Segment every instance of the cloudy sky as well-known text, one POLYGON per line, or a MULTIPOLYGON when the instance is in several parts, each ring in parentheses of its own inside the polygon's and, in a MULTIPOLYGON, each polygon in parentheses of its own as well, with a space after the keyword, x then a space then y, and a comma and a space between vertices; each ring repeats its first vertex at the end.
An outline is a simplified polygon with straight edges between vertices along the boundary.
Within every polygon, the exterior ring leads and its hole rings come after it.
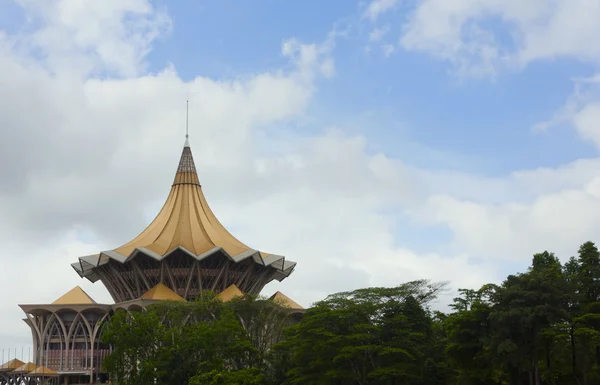
POLYGON ((265 295, 279 289, 306 306, 332 292, 374 285, 393 285, 412 279, 452 280, 452 287, 475 287, 527 268, 533 253, 549 249, 565 260, 586 240, 600 241, 600 44, 600 0, 458 0, 288 1, 46 0, 0 0, 0 261, 2 268, 0 315, 0 349, 30 345, 30 334, 17 303, 47 303, 79 284, 99 302, 111 302, 103 286, 84 281, 68 266, 79 256, 114 248, 138 234, 158 211, 168 193, 184 141, 186 98, 190 100, 190 140, 205 193, 218 217, 239 239, 255 248, 284 255, 298 262, 297 271, 284 282, 266 286, 265 295))

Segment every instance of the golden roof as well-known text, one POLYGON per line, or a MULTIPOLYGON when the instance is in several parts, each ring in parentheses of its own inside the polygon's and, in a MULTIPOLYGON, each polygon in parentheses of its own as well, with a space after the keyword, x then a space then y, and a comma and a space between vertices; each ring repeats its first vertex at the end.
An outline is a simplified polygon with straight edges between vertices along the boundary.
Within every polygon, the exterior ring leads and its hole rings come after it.
POLYGON ((69 305, 92 304, 96 304, 96 302, 82 289, 78 286, 76 286, 68 292, 53 302, 52 304, 69 305))
POLYGON ((218 220, 208 205, 198 178, 191 150, 186 140, 177 170, 168 198, 159 213, 147 228, 131 241, 118 248, 80 257, 78 262, 71 264, 80 276, 94 282, 101 280, 100 267, 113 261, 124 264, 141 254, 159 261, 168 257, 173 251, 180 250, 199 261, 216 254, 222 257, 227 257, 236 264, 251 258, 260 268, 273 269, 272 275, 265 284, 274 279, 280 281, 289 276, 294 270, 296 263, 288 260, 283 256, 265 253, 248 247, 230 234, 218 220))
POLYGON ((185 301, 185 299, 179 295, 162 283, 159 283, 140 297, 140 299, 153 300, 166 300, 181 301, 185 301))
POLYGON ((31 376, 58 376, 58 373, 48 368, 43 366, 39 366, 34 370, 28 373, 31 376))
POLYGON ((19 367, 12 372, 16 373, 28 373, 37 369, 37 365, 31 362, 29 362, 19 367))
POLYGON ((9 371, 16 369, 25 364, 25 363, 17 359, 13 359, 5 363, 0 366, 0 371, 4 372, 9 371))
POLYGON ((162 209, 150 225, 139 235, 131 241, 113 251, 127 257, 137 248, 143 248, 163 256, 178 247, 182 247, 188 251, 198 255, 205 253, 217 247, 221 247, 230 255, 236 255, 251 250, 227 231, 212 212, 204 196, 195 167, 191 150, 187 142, 184 148, 170 193, 162 209))
POLYGON ((243 297, 244 293, 234 284, 232 284, 224 290, 217 295, 217 299, 218 298, 224 302, 227 302, 237 297, 243 297))
POLYGON ((277 291, 274 295, 269 298, 271 300, 285 307, 296 310, 303 310, 304 308, 300 305, 279 291, 277 291))

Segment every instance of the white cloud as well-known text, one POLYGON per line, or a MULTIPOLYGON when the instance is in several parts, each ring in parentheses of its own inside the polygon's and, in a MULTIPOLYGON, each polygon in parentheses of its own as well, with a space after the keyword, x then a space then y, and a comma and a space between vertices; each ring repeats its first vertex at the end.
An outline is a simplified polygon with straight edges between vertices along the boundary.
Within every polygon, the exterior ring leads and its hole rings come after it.
POLYGON ((69 265, 78 256, 114 247, 139 233, 166 197, 182 145, 186 95, 190 95, 190 126, 192 147, 206 194, 216 212, 238 237, 257 248, 282 253, 299 262, 297 273, 279 286, 305 305, 335 291, 370 285, 390 285, 425 275, 422 264, 444 262, 456 267, 456 271, 479 271, 484 281, 488 271, 470 264, 462 255, 454 259, 436 254, 420 255, 393 244, 394 218, 381 212, 389 206, 418 199, 419 183, 413 170, 381 154, 367 155, 365 138, 345 136, 339 129, 326 130, 321 136, 301 137, 289 132, 271 137, 264 127, 302 117, 316 90, 318 80, 336 74, 332 52, 337 34, 332 33, 321 43, 306 44, 294 39, 284 41, 281 53, 293 63, 292 70, 274 69, 240 79, 214 79, 199 76, 185 83, 172 66, 152 75, 143 73, 144 59, 153 39, 171 22, 143 1, 109 2, 83 9, 78 2, 64 1, 23 3, 27 14, 35 13, 38 26, 30 36, 5 35, 0 44, 0 106, 0 162, 11 167, 0 167, 0 262, 12 273, 3 279, 0 289, 16 294, 2 304, 0 342, 26 344, 30 337, 15 303, 50 302, 78 283, 96 299, 103 302, 109 298, 101 285, 81 281, 69 265), (45 45, 43 59, 22 47, 24 43, 45 45), (384 266, 396 266, 404 259, 403 269, 394 272, 384 266), (364 266, 371 257, 374 263, 364 266))
POLYGON ((362 16, 371 20, 371 21, 375 21, 380 15, 391 10, 398 4, 398 0, 372 0, 367 7, 362 16))
MULTIPOLYGON (((58 14, 78 14, 77 3, 54 1, 48 9, 35 2, 26 2, 27 12, 36 12, 40 27, 29 37, 4 36, 0 42, 0 128, 0 152, 0 176, 0 262, 14 273, 4 278, 0 290, 17 293, 2 304, 0 341, 26 343, 30 337, 14 302, 48 302, 79 283, 99 301, 109 298, 101 286, 82 282, 68 265, 79 255, 113 247, 138 234, 166 197, 182 144, 186 95, 190 95, 190 131, 195 160, 208 199, 216 213, 237 237, 254 247, 283 254, 299 262, 298 269, 289 279, 266 290, 280 288, 305 306, 331 292, 370 285, 391 285, 415 278, 451 279, 455 286, 473 287, 503 275, 493 267, 511 257, 528 264, 530 253, 547 247, 568 256, 584 236, 591 239, 600 213, 596 177, 600 172, 600 159, 581 160, 556 169, 523 170, 496 178, 411 168, 398 159, 367 151, 367 138, 344 134, 343 127, 324 129, 319 134, 301 136, 282 128, 274 136, 267 126, 302 119, 318 88, 318 82, 335 74, 333 51, 336 36, 333 32, 323 42, 307 44, 291 38, 283 43, 280 52, 292 62, 291 70, 274 69, 240 79, 215 79, 200 76, 185 82, 172 66, 152 75, 143 72, 145 56, 157 31, 164 31, 169 19, 141 2, 103 2, 104 6, 113 6, 120 24, 132 17, 141 26, 121 27, 104 38, 86 30, 87 26, 65 27, 58 14), (417 223, 448 225, 455 237, 450 250, 437 250, 434 244, 424 254, 395 243, 398 219, 392 211, 405 209, 417 223), (41 62, 31 52, 20 48, 24 41, 34 41, 47 30, 69 31, 86 36, 65 42, 51 39, 45 47, 48 59, 41 62), (119 55, 98 48, 107 44, 119 48, 119 55), (477 264, 472 257, 487 257, 477 264)), ((112 26, 103 10, 95 21, 93 12, 86 15, 89 25, 112 26)))
POLYGON ((596 146, 600 148, 600 101, 596 101, 586 105, 580 110, 574 114, 573 119, 574 125, 579 134, 584 138, 593 142, 596 146))
POLYGON ((600 0, 533 0, 525 2, 517 0, 421 0, 404 26, 404 32, 401 38, 401 45, 408 50, 423 51, 453 63, 459 72, 470 75, 483 76, 493 75, 499 70, 505 68, 520 68, 534 61, 564 57, 572 57, 593 62, 600 61, 600 49, 595 42, 600 32, 600 24, 596 22, 600 16, 600 0))
POLYGON ((381 40, 389 31, 389 25, 388 25, 381 27, 377 27, 372 30, 369 35, 369 39, 371 42, 375 42, 381 40))
POLYGON ((593 144, 600 149, 600 128, 597 123, 600 116, 600 73, 595 75, 583 78, 577 78, 573 80, 574 87, 573 92, 569 96, 563 106, 558 109, 548 120, 540 122, 533 126, 533 130, 537 132, 544 132, 550 128, 557 125, 566 124, 572 125, 581 138, 593 144))
POLYGON ((392 55, 395 51, 395 46, 390 44, 385 44, 381 46, 385 57, 388 57, 392 55))
POLYGON ((49 69, 66 73, 77 73, 106 72, 129 76, 137 74, 144 69, 143 60, 151 48, 151 43, 162 34, 169 31, 172 22, 165 13, 154 9, 150 3, 145 0, 111 0, 99 1, 51 0, 42 2, 31 0, 22 0, 18 2, 23 8, 31 24, 39 26, 34 33, 18 40, 18 44, 43 56, 49 69))
MULTIPOLYGON (((565 259, 574 253, 578 245, 588 240, 597 240, 597 229, 600 224, 600 180, 598 176, 600 160, 596 159, 592 161, 580 161, 561 170, 538 170, 515 174, 509 179, 504 180, 508 190, 517 190, 527 185, 538 185, 533 199, 520 199, 515 196, 511 199, 509 194, 501 203, 485 202, 486 188, 478 191, 479 199, 460 198, 456 195, 444 194, 434 194, 429 197, 421 210, 413 212, 416 219, 432 224, 442 224, 448 226, 453 234, 452 247, 470 255, 494 260, 521 261, 534 253, 549 249, 565 259)), ((474 184, 470 183, 466 185, 473 188, 474 184)))
POLYGON ((298 74, 302 75, 304 81, 313 81, 315 75, 320 75, 329 78, 335 75, 335 65, 333 57, 330 54, 335 45, 335 40, 338 35, 336 31, 331 31, 324 42, 317 44, 302 44, 296 39, 289 39, 283 42, 282 51, 283 55, 290 58, 296 65, 298 70, 298 74))
MULTIPOLYGON (((446 175, 435 173, 426 177, 432 184, 434 192, 421 207, 412 210, 416 219, 449 226, 454 237, 452 243, 453 249, 484 258, 517 260, 547 248, 565 258, 573 254, 578 244, 595 238, 600 216, 600 201, 598 197, 599 159, 582 159, 555 169, 544 169, 515 172, 502 178, 479 178, 460 174, 446 175)), ((531 62, 559 58, 569 58, 593 64, 600 64, 600 50, 594 42, 600 34, 600 0, 515 1, 483 0, 424 0, 419 2, 405 24, 400 43, 407 50, 421 51, 451 62, 460 75, 479 76, 493 76, 505 69, 520 70, 531 62)), ((571 123, 580 136, 600 148, 600 89, 597 76, 584 79, 574 79, 575 90, 561 109, 548 121, 535 126, 538 131, 560 123, 571 123)))

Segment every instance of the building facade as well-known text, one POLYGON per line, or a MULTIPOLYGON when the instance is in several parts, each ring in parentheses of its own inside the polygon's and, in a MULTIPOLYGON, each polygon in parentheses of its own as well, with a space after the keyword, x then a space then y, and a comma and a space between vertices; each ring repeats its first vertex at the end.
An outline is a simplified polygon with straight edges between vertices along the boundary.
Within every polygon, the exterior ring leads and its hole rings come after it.
MULTIPOLYGON (((102 326, 116 310, 137 311, 157 301, 166 300, 188 301, 201 297, 206 290, 215 291, 225 301, 239 295, 260 293, 265 285, 274 280, 282 281, 292 273, 296 264, 283 256, 264 252, 247 246, 229 233, 212 212, 204 196, 196 170, 190 146, 187 138, 168 198, 157 216, 143 232, 124 245, 92 255, 79 257, 71 266, 81 277, 104 285, 114 300, 115 304, 98 304, 78 286, 50 304, 35 304, 19 305, 26 315, 25 321, 31 329, 33 340, 33 361, 9 368, 0 367, 0 385, 11 382, 19 368, 21 376, 32 375, 36 383, 53 381, 57 383, 74 384, 107 381, 108 377, 102 370, 102 361, 110 352, 110 347, 102 343, 102 326), (36 371, 48 374, 41 379, 35 376, 36 371)), ((278 291, 270 298, 296 314, 302 313, 302 307, 278 291)))

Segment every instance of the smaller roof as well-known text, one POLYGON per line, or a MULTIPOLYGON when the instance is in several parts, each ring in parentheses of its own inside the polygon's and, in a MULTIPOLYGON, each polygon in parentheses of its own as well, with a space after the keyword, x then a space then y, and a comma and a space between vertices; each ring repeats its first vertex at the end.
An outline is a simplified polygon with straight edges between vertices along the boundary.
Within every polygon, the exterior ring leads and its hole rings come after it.
POLYGON ((16 369, 25 364, 24 362, 17 359, 13 359, 5 363, 0 366, 0 372, 7 372, 12 371, 16 369))
POLYGON ((31 376, 58 376, 58 373, 48 368, 43 366, 39 366, 34 370, 28 373, 30 377, 31 376))
POLYGON ((67 305, 93 304, 96 304, 96 301, 91 298, 85 291, 78 286, 76 286, 68 292, 63 295, 53 302, 52 304, 67 305))
POLYGON ((217 297, 218 298, 224 302, 228 302, 237 297, 242 297, 245 295, 244 294, 234 283, 227 288, 218 294, 217 297))
POLYGON ((296 310, 304 310, 304 308, 290 298, 279 291, 278 291, 268 299, 272 301, 277 302, 276 303, 288 308, 296 310))
POLYGON ((162 283, 159 283, 140 297, 140 299, 153 300, 165 300, 182 301, 186 300, 168 287, 162 283))
POLYGON ((34 363, 30 362, 27 363, 17 368, 12 372, 14 373, 28 373, 37 369, 38 367, 34 363))

